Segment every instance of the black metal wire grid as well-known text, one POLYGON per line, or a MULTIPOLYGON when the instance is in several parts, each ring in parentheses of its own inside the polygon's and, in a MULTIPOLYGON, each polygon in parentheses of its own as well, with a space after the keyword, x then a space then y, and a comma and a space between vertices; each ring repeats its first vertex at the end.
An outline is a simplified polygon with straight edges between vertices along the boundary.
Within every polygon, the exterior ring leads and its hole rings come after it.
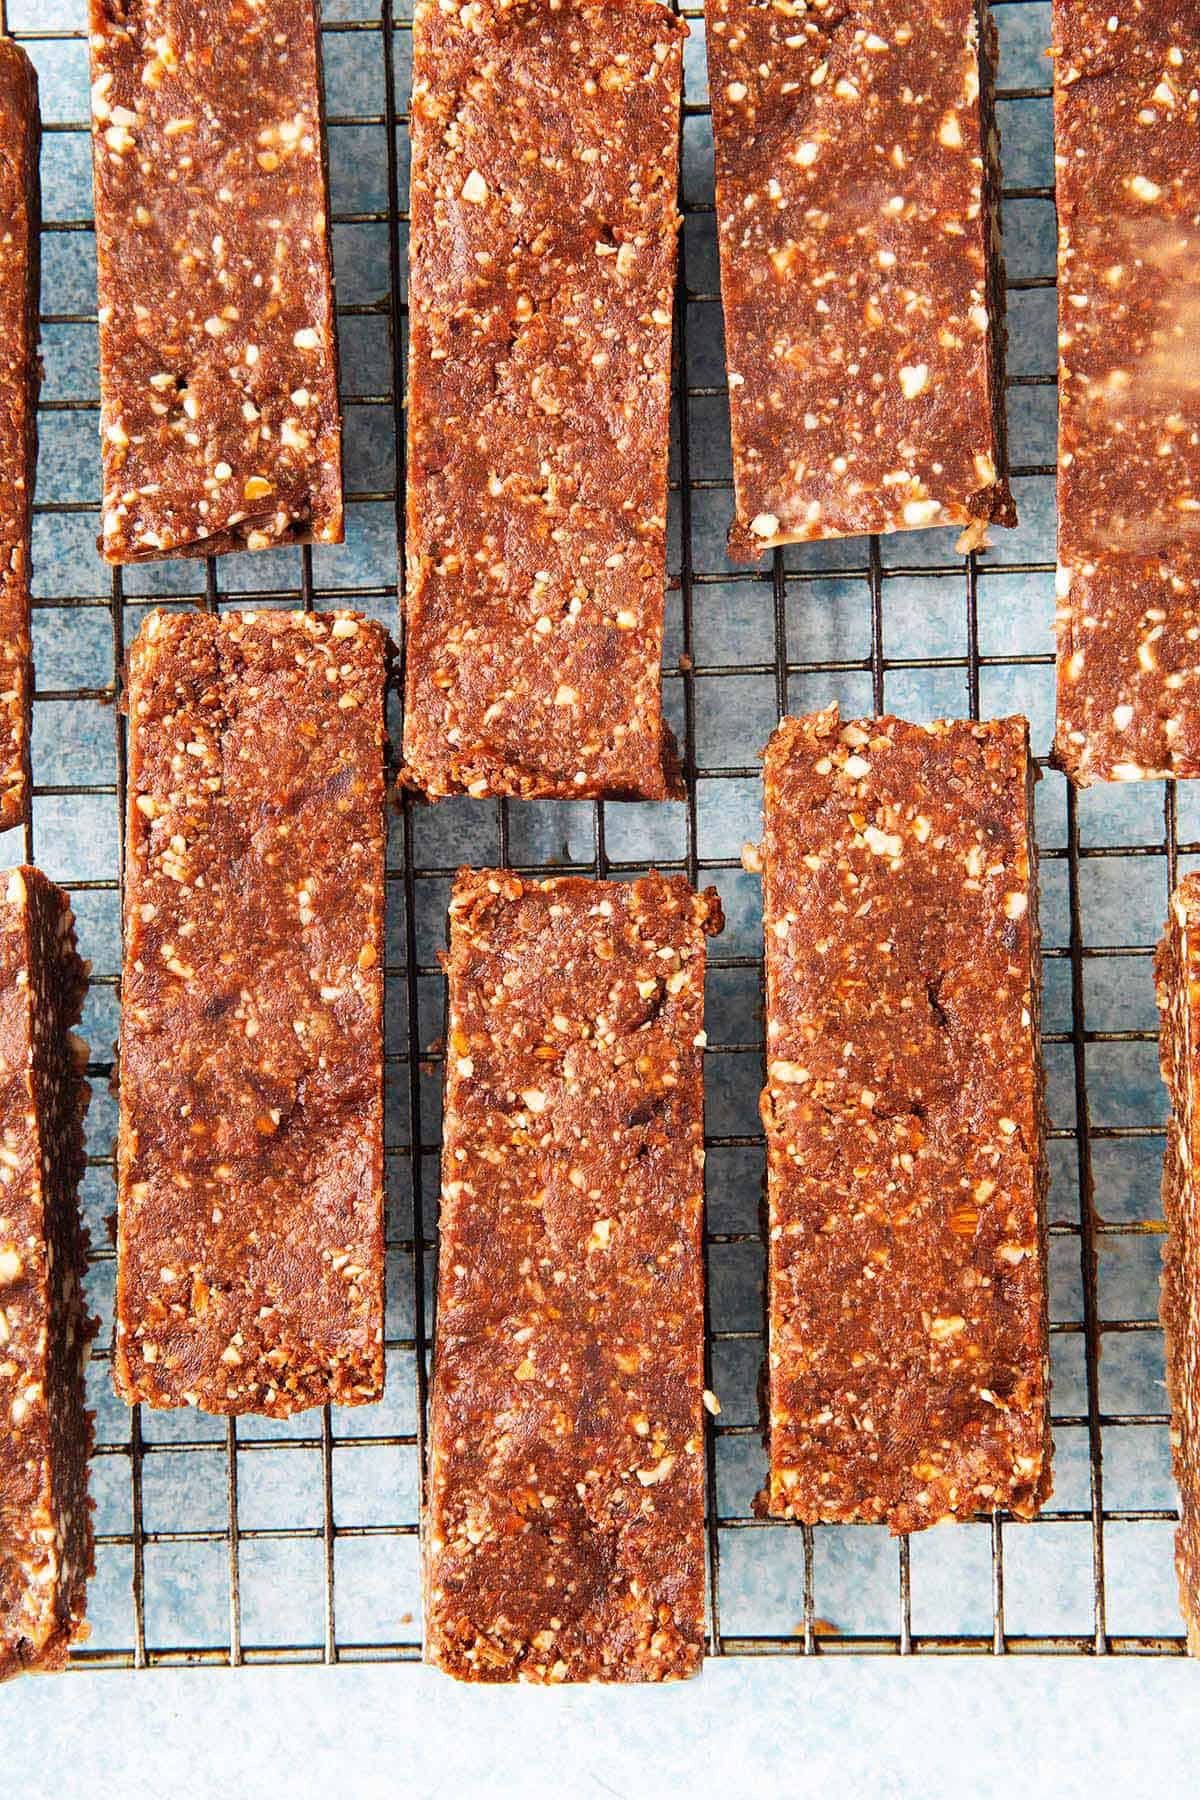
MULTIPOLYGON (((761 1476, 760 1423, 750 1402, 708 1424, 709 1647, 713 1654, 1016 1652, 1181 1654, 1180 1631, 1111 1628, 1106 1561, 1114 1528, 1154 1527, 1153 1556, 1169 1564, 1173 1503, 1152 1480, 1149 1505, 1122 1473, 1120 1506, 1105 1500, 1105 1453, 1147 1431, 1162 1445, 1168 1421, 1159 1387, 1140 1407, 1105 1404, 1101 1348, 1159 1333, 1153 1306, 1107 1308, 1099 1265, 1109 1247, 1158 1240, 1162 1221, 1135 1206, 1106 1218, 1096 1163, 1111 1152, 1158 1153, 1162 1115, 1089 1123, 1089 1076, 1106 1055, 1152 1057, 1155 1035, 1144 994, 1152 931, 1089 943, 1085 903, 1091 869, 1119 857, 1122 879, 1160 859, 1159 912, 1181 859, 1200 852, 1178 829, 1175 786, 1166 784, 1159 829, 1147 829, 1144 804, 1111 820, 1050 773, 1042 881, 1056 886, 1065 930, 1044 949, 1051 1003, 1045 1041, 1065 1101, 1050 1136, 1057 1167, 1051 1247, 1077 1296, 1051 1324, 1057 1363, 1073 1369, 1056 1393, 1055 1445, 1080 1444, 1078 1477, 1033 1526, 1000 1517, 886 1552, 881 1594, 858 1613, 851 1591, 865 1566, 850 1561, 841 1625, 823 1615, 822 1554, 837 1533, 761 1522, 748 1509, 746 1469, 761 1476), (970 1532, 986 1533, 986 1556, 970 1565, 985 1592, 967 1627, 926 1622, 920 1598, 924 1573, 970 1532), (1069 1621, 1037 1584, 1062 1585, 1062 1566, 1024 1552, 1062 1526, 1085 1538, 1085 1612, 1069 1621), (1143 989, 1137 1001, 1116 993, 1115 1029, 1095 1029, 1088 1017, 1113 1012, 1110 973, 1143 989), (771 1570, 786 1563, 793 1615, 782 1622, 771 1570), (741 1567, 743 1545, 765 1533, 757 1580, 741 1567)), ((165 1437, 147 1415, 103 1403, 92 1481, 102 1489, 97 1558, 119 1588, 127 1577, 132 1605, 72 1655, 76 1668, 415 1659, 421 1654, 416 1602, 374 1629, 345 1614, 345 1556, 364 1541, 415 1568, 417 1483, 399 1480, 381 1518, 364 1521, 340 1505, 342 1458, 371 1456, 380 1472, 423 1463, 437 1195, 440 975, 432 953, 458 852, 452 830, 430 834, 425 810, 406 798, 396 820, 389 870, 389 1172, 389 1384, 411 1384, 411 1430, 322 1411, 282 1434, 256 1419, 215 1423, 187 1413, 165 1437), (309 1546, 320 1569, 282 1635, 244 1617, 249 1562, 295 1545, 309 1546), (296 1516, 247 1523, 245 1492, 258 1458, 320 1470, 296 1516), (169 1616, 155 1607, 158 1558, 207 1551, 200 1576, 174 1583, 169 1616), (218 1460, 223 1476, 217 1512, 189 1525, 190 1471, 218 1460), (156 1474, 169 1461, 178 1477, 164 1512, 156 1474)), ((1050 680, 1049 615, 1043 649, 985 648, 986 583, 1053 577, 1052 554, 1006 555, 1003 533, 986 556, 957 559, 922 534, 845 546, 828 562, 777 551, 768 569, 735 571, 702 551, 709 508, 729 510, 729 474, 707 472, 709 417, 723 407, 711 195, 694 177, 707 111, 695 62, 684 108, 685 173, 676 337, 674 663, 664 671, 667 699, 678 725, 688 791, 679 846, 653 860, 731 891, 742 878, 727 824, 757 791, 758 765, 710 743, 712 719, 729 725, 746 694, 769 695, 769 719, 842 690, 879 712, 916 680, 947 701, 932 711, 998 711, 1005 680, 1050 680), (931 618, 955 581, 963 584, 965 641, 944 652, 889 644, 889 596, 927 589, 931 618), (866 640, 820 658, 802 653, 816 610, 851 589, 866 640), (767 625, 750 656, 709 625, 748 594, 767 625)), ((387 327, 387 388, 344 393, 349 418, 388 417, 397 473, 384 484, 350 490, 350 504, 389 508, 402 551, 405 212, 402 81, 410 29, 407 0, 325 0, 324 47, 360 33, 382 64, 383 106, 365 112, 330 111, 329 134, 383 133, 384 204, 334 211, 335 229, 367 225, 386 234, 386 294, 338 306, 340 321, 375 320, 387 327)), ((726 1035, 710 998, 725 983, 757 991, 761 957, 748 937, 710 955, 709 1111, 725 1129, 708 1134, 710 1292, 720 1295, 719 1265, 736 1262, 762 1284, 757 1197, 762 1141, 754 1108, 726 1096, 758 1086, 762 1019, 726 1035), (732 1175, 741 1190, 735 1205, 721 1188, 732 1175)), ((78 902, 118 905, 125 776, 124 723, 113 708, 114 758, 106 780, 38 782, 38 721, 44 710, 114 703, 134 607, 178 596, 112 570, 105 591, 39 593, 34 611, 65 627, 86 611, 107 614, 113 676, 106 682, 38 687, 35 697, 35 815, 22 854, 53 860, 44 822, 47 803, 101 802, 116 814, 116 868, 67 882, 78 902)), ((500 802, 490 811, 491 857, 525 872, 618 875, 645 867, 627 825, 646 810, 574 806, 560 853, 528 825, 532 809, 500 802)), ((237 587, 214 561, 203 565, 202 605, 356 605, 393 617, 395 580, 331 586, 305 548, 294 583, 237 587)), ((709 1385, 753 1390, 763 1338, 752 1307, 715 1300, 708 1338, 709 1385)), ((54 0, 53 24, 37 0, 7 0, 12 31, 34 54, 84 42, 83 0, 54 0)), ((97 504, 60 495, 55 464, 43 451, 38 483, 39 569, 74 514, 90 525, 97 504)), ((1048 110, 1048 84, 1000 88, 1001 127, 1011 143, 1026 109, 1048 110)), ((1003 189, 1007 209, 1030 203, 1052 219, 1052 183, 1012 180, 1003 189)), ((1055 384, 1052 370, 1010 374, 1010 409, 1055 384)), ((1010 273, 1009 304, 1054 288, 1053 272, 1010 273)), ((95 393, 47 393, 41 414, 96 412, 95 393)), ((52 310, 42 311, 43 331, 95 325, 94 310, 52 310)), ((89 233, 88 202, 80 192, 78 217, 48 217, 45 236, 89 233)), ((88 1172, 112 1205, 112 1154, 95 1142, 88 1172)), ((1013 462, 1017 490, 1052 480, 1053 462, 1013 462)), ((1046 21, 1045 0, 995 0, 993 12, 1046 21)), ((86 118, 53 118, 45 137, 87 140, 86 118)), ((103 1236, 91 1252, 102 1304, 113 1253, 103 1236)), ((96 991, 116 1008, 116 966, 93 977, 96 991)), ((108 1352, 98 1350, 93 1387, 108 1391, 108 1352)), ((703 7, 676 4, 698 35, 703 7)), ((115 1073, 100 1059, 90 1067, 97 1089, 115 1073)))

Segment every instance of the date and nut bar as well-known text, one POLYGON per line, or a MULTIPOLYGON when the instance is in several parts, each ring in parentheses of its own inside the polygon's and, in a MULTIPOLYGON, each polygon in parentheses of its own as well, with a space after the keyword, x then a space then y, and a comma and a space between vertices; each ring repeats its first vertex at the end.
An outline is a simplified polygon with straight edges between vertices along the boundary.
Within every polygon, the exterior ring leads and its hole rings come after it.
POLYGON ((669 419, 682 42, 687 28, 655 0, 478 0, 462 8, 417 0, 413 37, 405 781, 429 795, 682 798, 673 739, 661 710, 669 419))
POLYGON ((426 1656, 463 1680, 540 1682, 662 1680, 696 1673, 704 1647, 704 1411, 703 1360, 703 1012, 705 939, 722 925, 716 893, 695 894, 681 877, 618 883, 562 878, 533 883, 503 872, 460 872, 450 907, 449 1002, 437 1322, 425 1535, 426 1656))
POLYGON ((30 705, 32 688, 30 610, 31 529, 37 442, 39 259, 39 157, 40 123, 37 80, 32 64, 14 42, 0 34, 0 410, 0 831, 19 824, 27 815, 30 705))
POLYGON ((1053 10, 1056 190, 1059 226, 1058 657, 1056 760, 1075 783, 1200 775, 1200 391, 1195 374, 1195 347, 1200 325, 1200 271, 1194 225, 1200 208, 1200 14, 1193 5, 1141 5, 1119 9, 1090 0, 1057 0, 1053 10))
POLYGON ((1167 1384, 1172 1416, 1171 1440, 1174 1469, 1180 1497, 1180 1521, 1176 1537, 1176 1564, 1180 1599, 1190 1654, 1200 1655, 1200 1192, 1196 1183, 1200 1155, 1200 876, 1186 877, 1172 896, 1166 930, 1156 955, 1156 989, 1161 1018, 1160 1044, 1162 1071, 1171 1102, 1163 1176, 1163 1207, 1167 1229, 1160 1308, 1165 1339, 1167 1384))
POLYGON ((152 612, 130 652, 126 690, 129 748, 121 1040, 116 1388, 127 1401, 280 1417, 323 1403, 374 1402, 383 1385, 383 1050, 381 1021, 384 879, 384 699, 387 643, 381 627, 353 614, 152 612))
POLYGON ((716 196, 733 448, 735 507, 729 554, 746 562, 789 542, 936 526, 963 526, 962 549, 983 544, 988 525, 1017 522, 1005 474, 1003 265, 1000 251, 998 145, 991 102, 997 39, 984 0, 946 0, 934 7, 893 0, 850 6, 839 0, 706 0, 707 44, 716 165, 716 196))
POLYGON ((783 721, 766 751, 764 867, 768 1080, 761 1107, 768 1146, 769 1486, 761 1504, 771 1515, 809 1522, 886 1522, 896 1533, 1003 1509, 1024 1518, 1037 1513, 1050 1487, 1044 1131, 1038 1007, 1039 961, 1031 798, 1034 773, 1024 719, 915 725, 888 717, 843 723, 836 709, 783 721))
POLYGON ((84 1368, 96 1323, 87 1314, 83 1290, 87 1243, 76 1196, 84 1165, 83 1121, 90 1093, 84 1080, 88 1047, 75 1033, 87 985, 87 966, 77 954, 69 897, 28 866, 0 874, 0 1470, 0 1680, 27 1670, 53 1670, 65 1666, 70 1644, 85 1636, 86 1581, 93 1571, 93 1534, 87 1475, 93 1418, 85 1407, 84 1368))
POLYGON ((327 187, 324 163, 318 0, 89 0, 95 209, 98 265, 103 466, 102 553, 111 564, 343 539, 341 440, 327 187))

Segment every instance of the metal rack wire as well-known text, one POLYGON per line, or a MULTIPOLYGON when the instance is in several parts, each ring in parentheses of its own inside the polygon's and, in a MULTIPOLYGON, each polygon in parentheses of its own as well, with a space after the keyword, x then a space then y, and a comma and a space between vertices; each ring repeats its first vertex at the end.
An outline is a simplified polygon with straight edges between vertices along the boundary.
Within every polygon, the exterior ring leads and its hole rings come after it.
MULTIPOLYGON (((439 990, 429 943, 438 937, 449 857, 427 853, 426 815, 406 798, 397 818, 390 862, 388 1017, 401 1046, 388 1048, 389 1108, 401 1121, 387 1152, 392 1185, 412 1200, 389 1211, 389 1296, 407 1329, 388 1333, 389 1383, 409 1382, 416 1400, 411 1430, 311 1413, 294 1432, 268 1434, 258 1420, 222 1422, 215 1438, 198 1415, 181 1415, 183 1435, 159 1436, 136 1407, 100 1433, 93 1472, 109 1497, 99 1518, 98 1555, 117 1589, 130 1582, 133 1605, 72 1656, 75 1667, 418 1658, 419 1623, 402 1611, 380 1628, 362 1629, 344 1615, 346 1548, 374 1539, 389 1558, 415 1554, 418 1500, 397 1481, 390 1511, 368 1522, 343 1516, 339 1473, 348 1450, 390 1470, 401 1455, 421 1466, 431 1323, 428 1263, 435 1239, 439 990), (311 1544, 320 1566, 298 1629, 281 1642, 245 1618, 246 1563, 252 1555, 311 1544), (246 1480, 257 1459, 281 1456, 320 1470, 309 1518, 246 1523, 246 1480), (169 1627, 159 1626, 155 1586, 160 1552, 216 1551, 224 1566, 175 1587, 169 1627), (219 1515, 188 1525, 194 1472, 216 1460, 224 1466, 219 1515), (147 1488, 165 1458, 178 1473, 164 1521, 147 1506, 147 1488), (211 1621, 211 1581, 223 1583, 222 1628, 188 1622, 188 1605, 211 1621)), ((1106 1433, 1164 1432, 1166 1411, 1104 1407, 1099 1362, 1106 1342, 1159 1331, 1151 1312, 1106 1314, 1097 1261, 1110 1242, 1159 1234, 1158 1218, 1107 1218, 1095 1190, 1095 1146, 1161 1138, 1159 1122, 1089 1123, 1089 1073, 1101 1046, 1153 1045, 1152 1024, 1104 1031, 1089 1026, 1089 970, 1114 958, 1146 959, 1151 941, 1089 943, 1084 888, 1088 865, 1117 857, 1162 859, 1162 908, 1181 856, 1200 856, 1200 842, 1180 838, 1174 785, 1166 786, 1161 829, 1150 839, 1093 830, 1080 799, 1049 774, 1059 816, 1042 851, 1044 878, 1065 874, 1066 941, 1046 945, 1047 976, 1069 984, 1069 1017, 1046 1033, 1047 1054, 1061 1057, 1069 1122, 1054 1121, 1051 1149, 1070 1166, 1066 1201, 1053 1201, 1052 1246, 1076 1266, 1078 1315, 1053 1318, 1055 1346, 1083 1350, 1079 1401, 1054 1413, 1056 1439, 1077 1432, 1086 1443, 1086 1476, 1076 1505, 1054 1502, 1035 1526, 992 1519, 987 1532, 985 1613, 972 1630, 923 1627, 909 1541, 890 1552, 891 1621, 836 1627, 818 1613, 825 1530, 764 1524, 737 1500, 724 1458, 754 1449, 760 1426, 754 1417, 708 1421, 710 1631, 711 1653, 966 1652, 1182 1653, 1182 1633, 1110 1630, 1106 1555, 1112 1526, 1157 1526, 1156 1555, 1169 1561, 1170 1504, 1107 1505, 1103 1486, 1106 1433), (1071 1630, 1040 1625, 1038 1597, 1024 1576, 1018 1628, 1013 1628, 1013 1548, 1066 1523, 1086 1531, 1090 1557, 1088 1617, 1071 1630), (759 1532, 775 1556, 799 1552, 798 1618, 789 1630, 730 1599, 730 1560, 759 1532)), ((676 337, 677 664, 665 670, 667 700, 677 713, 688 794, 680 849, 654 859, 697 882, 735 880, 740 859, 714 822, 758 775, 756 764, 701 753, 700 713, 711 684, 750 679, 770 694, 776 715, 789 710, 802 683, 858 681, 871 708, 884 710, 894 678, 956 684, 953 709, 977 718, 990 675, 1050 666, 1048 615, 1043 649, 985 653, 981 648, 981 576, 1048 576, 1052 560, 1006 560, 1003 540, 986 556, 941 561, 919 533, 885 548, 877 538, 853 546, 832 572, 866 599, 864 652, 812 658, 794 652, 793 600, 815 607, 832 568, 777 551, 765 570, 707 567, 698 553, 698 511, 729 488, 728 474, 697 473, 697 407, 724 404, 722 385, 692 380, 694 354, 709 341, 718 301, 710 256, 695 233, 712 211, 711 199, 684 194, 676 337), (889 596, 901 581, 964 582, 966 648, 949 654, 888 653, 889 596), (697 611, 724 594, 752 594, 771 619, 773 651, 755 658, 703 657, 697 611)), ((349 493, 350 504, 387 507, 402 552, 405 222, 399 76, 411 24, 400 0, 326 0, 325 42, 360 34, 382 69, 383 107, 329 115, 329 130, 383 132, 384 205, 333 214, 336 228, 374 225, 386 234, 387 295, 338 307, 340 319, 382 320, 388 332, 388 389, 346 392, 348 413, 390 413, 396 479, 349 493)), ((613 853, 615 807, 590 806, 590 846, 528 861, 525 819, 503 801, 495 806, 492 856, 532 872, 575 870, 601 876, 637 870, 625 829, 613 853)), ((106 612, 111 627, 112 681, 37 688, 36 707, 115 701, 131 609, 153 597, 115 571, 108 589, 37 597, 37 611, 106 612)), ((199 604, 395 607, 395 580, 329 587, 303 549, 295 582, 269 590, 223 586, 227 571, 206 563, 199 604)), ((24 855, 57 853, 41 825, 46 802, 98 801, 124 812, 125 726, 114 707, 111 779, 39 783, 24 855)), ((12 31, 31 51, 84 41, 84 0, 57 0, 51 25, 35 0, 7 0, 12 31)), ((709 1095, 724 1093, 737 1066, 760 1074, 760 1025, 728 1033, 719 1002, 710 1005, 709 1095)), ((711 1386, 731 1359, 757 1363, 762 1331, 740 1313, 727 1318, 716 1278, 707 1353, 711 1386)), ((754 1189, 761 1136, 752 1104, 710 1137, 710 1218, 725 1211, 714 1191, 723 1157, 745 1157, 754 1189)), ((761 1255, 754 1193, 740 1216, 706 1234, 710 1263, 761 1255)), ((42 454, 36 513, 50 543, 69 516, 99 509, 58 491, 55 462, 42 454)), ((714 979, 756 988, 760 961, 754 948, 722 950, 719 939, 709 960, 714 979)), ((110 874, 65 881, 78 897, 119 895, 120 854, 110 874)), ((999 90, 1007 121, 1050 95, 1045 84, 999 90)), ((95 412, 94 394, 44 398, 42 414, 95 412)), ((42 328, 95 326, 94 311, 48 310, 42 328)), ((46 235, 90 230, 82 193, 77 216, 47 218, 46 235)), ((1005 202, 1054 200, 1050 184, 1006 185, 1005 202)), ((707 105, 688 89, 683 133, 702 131, 707 105)), ((92 1250, 97 1290, 111 1274, 112 1251, 103 1240, 92 1250)), ((1052 273, 1010 279, 1010 294, 1054 288, 1052 273)), ((82 117, 47 122, 46 139, 88 133, 82 117)), ((995 0, 994 11, 1044 16, 1041 0, 995 0)), ((1053 374, 1014 374, 1010 389, 1053 387, 1053 374)), ((111 1180, 112 1156, 93 1142, 94 1180, 111 1180)), ((1051 478, 1051 463, 1015 464, 1014 478, 1051 478)), ((118 978, 114 967, 94 979, 114 1005, 118 978)), ((90 1070, 97 1089, 114 1073, 101 1059, 90 1070)), ((703 7, 676 5, 697 31, 703 7)), ((107 1354, 99 1350, 98 1384, 108 1383, 107 1354)))

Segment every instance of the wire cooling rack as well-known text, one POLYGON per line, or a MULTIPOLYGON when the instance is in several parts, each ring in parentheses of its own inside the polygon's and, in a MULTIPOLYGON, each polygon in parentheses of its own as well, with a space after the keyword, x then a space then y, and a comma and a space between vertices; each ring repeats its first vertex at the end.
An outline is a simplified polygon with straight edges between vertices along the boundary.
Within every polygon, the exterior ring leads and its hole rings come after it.
MULTIPOLYGON (((965 1652, 1181 1653, 1170 1548, 1174 1517, 1157 1307, 1162 1110, 1149 958, 1172 882, 1200 851, 1200 805, 1170 785, 1073 793, 1049 770, 1039 792, 1052 1171, 1051 1285, 1056 1497, 1035 1525, 996 1519, 895 1541, 874 1527, 807 1528, 759 1522, 749 1505, 765 1469, 756 1383, 762 1356, 760 917, 757 884, 740 870, 739 847, 759 831, 758 753, 779 714, 840 700, 845 711, 891 710, 918 717, 1027 711, 1038 747, 1050 744, 1053 705, 1054 213, 1045 2, 997 0, 1011 339, 1009 394, 1012 470, 1023 525, 964 563, 944 532, 787 549, 761 570, 735 570, 723 556, 731 499, 701 6, 680 6, 688 20, 666 697, 687 770, 687 806, 449 802, 430 810, 406 800, 391 832, 387 966, 388 1390, 380 1406, 276 1422, 128 1410, 112 1396, 107 1350, 95 1354, 97 1566, 77 1668, 419 1657, 418 1517, 436 1222, 442 984, 437 964, 449 881, 459 861, 610 876, 655 864, 719 886, 730 924, 710 954, 708 1093, 709 1380, 724 1404, 708 1435, 709 1632, 712 1653, 965 1652)), ((99 473, 84 0, 7 0, 7 25, 38 63, 44 101, 43 387, 37 505, 33 828, 6 849, 33 858, 71 889, 94 974, 86 1024, 95 1054, 85 1198, 93 1242, 90 1288, 104 1347, 111 1332, 114 1103, 107 1087, 116 1028, 124 729, 113 703, 125 650, 147 604, 357 606, 394 627, 401 550, 409 0, 324 0, 324 46, 347 433, 348 545, 107 572, 95 554, 99 473)))

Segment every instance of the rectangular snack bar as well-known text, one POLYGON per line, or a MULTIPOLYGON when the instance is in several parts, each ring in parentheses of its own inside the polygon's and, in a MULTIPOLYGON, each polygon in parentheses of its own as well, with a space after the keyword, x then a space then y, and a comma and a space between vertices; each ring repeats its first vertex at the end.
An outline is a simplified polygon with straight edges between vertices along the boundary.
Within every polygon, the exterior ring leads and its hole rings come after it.
POLYGON ((383 1155, 382 930, 384 894, 384 632, 353 613, 151 613, 130 653, 127 687, 129 749, 121 1041, 116 1387, 127 1401, 280 1417, 327 1401, 347 1405, 377 1400, 383 1385, 383 1155))
POLYGON ((104 479, 101 552, 111 564, 343 539, 341 439, 327 186, 324 164, 318 0, 156 0, 89 0, 104 479))
POLYGON ((764 868, 768 1082, 761 1105, 768 1146, 770 1467, 765 1511, 804 1522, 887 1522, 896 1533, 998 1510, 1033 1516, 1050 1490, 1043 1102, 1039 1036, 1039 952, 1031 804, 1033 771, 1025 719, 915 726, 890 717, 842 724, 835 709, 782 722, 766 751, 764 868))
POLYGON ((18 824, 27 816, 29 715, 31 699, 30 576, 32 511, 37 444, 39 261, 39 157, 40 123, 36 74, 26 55, 9 39, 0 35, 0 448, 0 831, 18 824))
POLYGON ((1194 151, 1200 124, 1200 12, 1175 1, 1117 9, 1088 0, 1056 0, 1053 11, 1056 166, 1059 232, 1058 653, 1056 760, 1074 782, 1200 776, 1200 396, 1195 373, 1195 342, 1200 323, 1200 275, 1193 228, 1200 209, 1200 164, 1194 151))
POLYGON ((4 1182, 0 1189, 0 1598, 0 1680, 23 1671, 63 1668, 70 1644, 85 1635, 86 1581, 93 1571, 93 1535, 87 1476, 93 1422, 84 1400, 84 1367, 96 1323, 87 1316, 83 1289, 87 1243, 76 1198, 84 1163, 83 1120, 90 1092, 84 1080, 88 1048, 75 1033, 87 984, 87 967, 77 955, 73 917, 67 896, 31 867, 0 874, 0 1107, 4 1182))
POLYGON ((716 892, 695 894, 681 877, 618 883, 563 878, 533 883, 502 872, 460 872, 450 907, 449 1006, 437 1321, 425 1531, 426 1658, 461 1679, 484 1681, 646 1681, 685 1677, 700 1669, 704 1639, 703 1296, 703 1004, 706 937, 722 927, 716 892))
POLYGON ((1162 1071, 1171 1102, 1163 1176, 1163 1208, 1167 1227, 1160 1309, 1165 1339, 1167 1384, 1172 1416, 1172 1456, 1180 1500, 1180 1522, 1176 1537, 1176 1568, 1190 1654, 1200 1656, 1200 1192, 1197 1185, 1200 1146, 1200 876, 1185 877, 1172 897, 1166 929, 1156 957, 1156 989, 1161 1018, 1160 1042, 1162 1071))
POLYGON ((985 0, 945 0, 933 7, 892 0, 849 6, 837 0, 706 0, 708 62, 716 161, 716 194, 734 462, 735 508, 729 554, 748 562, 774 546, 806 540, 961 524, 963 550, 983 543, 988 523, 1016 524, 1005 472, 1003 264, 999 244, 999 168, 992 100, 996 39, 985 0))
POLYGON ((681 798, 673 739, 661 716, 670 376, 682 42, 687 28, 653 0, 482 0, 459 9, 420 0, 414 10, 411 203, 405 780, 430 795, 681 798))

